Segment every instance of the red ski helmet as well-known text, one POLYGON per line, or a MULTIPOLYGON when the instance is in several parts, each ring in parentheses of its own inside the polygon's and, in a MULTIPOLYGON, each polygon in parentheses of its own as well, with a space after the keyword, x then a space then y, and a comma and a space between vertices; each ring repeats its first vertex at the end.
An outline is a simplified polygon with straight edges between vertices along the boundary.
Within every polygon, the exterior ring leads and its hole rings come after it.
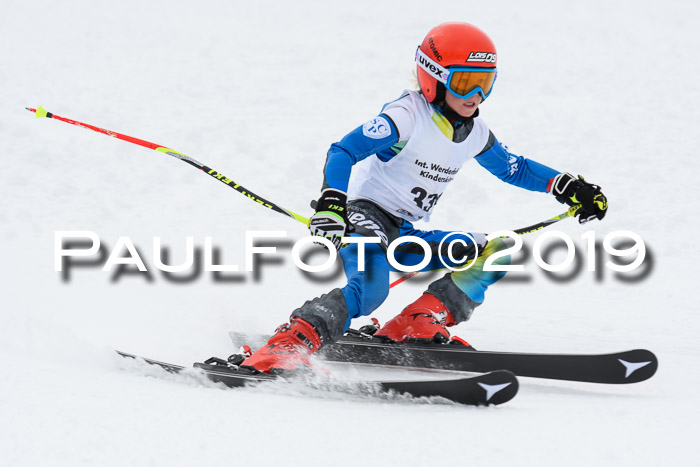
POLYGON ((484 100, 491 92, 496 76, 497 55, 495 46, 489 37, 481 30, 471 24, 459 22, 447 22, 430 30, 416 51, 417 75, 420 88, 427 101, 432 103, 436 98, 441 84, 456 97, 467 98, 478 92, 484 100))

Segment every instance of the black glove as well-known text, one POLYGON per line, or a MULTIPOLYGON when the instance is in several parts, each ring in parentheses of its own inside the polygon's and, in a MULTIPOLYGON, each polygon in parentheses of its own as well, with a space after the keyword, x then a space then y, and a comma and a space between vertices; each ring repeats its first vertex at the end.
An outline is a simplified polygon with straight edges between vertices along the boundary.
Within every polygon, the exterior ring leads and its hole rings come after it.
POLYGON ((582 224, 594 219, 603 219, 607 211, 608 203, 599 186, 586 182, 583 177, 579 175, 578 179, 572 175, 567 173, 561 173, 553 178, 551 184, 551 192, 560 203, 565 203, 570 206, 581 205, 574 214, 582 224))
POLYGON ((341 245, 341 240, 347 231, 348 224, 347 211, 347 196, 345 192, 329 188, 323 191, 315 206, 316 212, 310 219, 309 228, 311 235, 324 237, 331 241, 338 250, 341 245))

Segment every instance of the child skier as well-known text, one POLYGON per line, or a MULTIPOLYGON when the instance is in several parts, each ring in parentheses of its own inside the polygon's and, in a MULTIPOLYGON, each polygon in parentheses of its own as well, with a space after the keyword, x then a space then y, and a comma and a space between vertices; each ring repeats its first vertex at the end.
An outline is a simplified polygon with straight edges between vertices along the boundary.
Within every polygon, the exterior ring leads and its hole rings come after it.
MULTIPOLYGON (((491 93, 496 77, 497 54, 494 44, 484 32, 470 24, 453 22, 442 24, 430 30, 415 53, 419 91, 406 91, 396 100, 385 105, 379 115, 351 132, 328 150, 322 192, 308 226, 312 235, 324 237, 339 248, 348 284, 307 302, 292 312, 289 324, 280 326, 267 344, 244 361, 242 366, 259 372, 269 372, 274 369, 294 369, 322 346, 337 341, 348 328, 352 319, 368 315, 382 304, 388 294, 391 267, 387 257, 387 248, 397 237, 418 236, 430 245, 433 258, 423 270, 441 269, 438 255, 449 265, 458 266, 439 245, 446 236, 463 240, 451 253, 463 263, 478 256, 472 268, 448 273, 429 285, 425 293, 377 331, 376 335, 404 343, 408 339, 424 339, 444 343, 451 337, 446 328, 469 319, 474 309, 483 302, 486 289, 506 273, 483 271, 483 259, 504 246, 498 238, 486 244, 485 235, 416 230, 411 222, 428 219, 443 192, 465 162, 474 159, 484 168, 505 182, 529 190, 553 194, 560 203, 580 206, 575 214, 581 223, 606 216, 607 201, 600 187, 509 152, 496 139, 479 115, 479 106, 491 93), (380 243, 365 244, 364 270, 358 262, 358 245, 352 244, 340 249, 341 238, 349 232, 353 236, 378 237, 380 243), (353 165, 357 172, 353 182, 349 182, 353 165)), ((416 243, 404 242, 394 251, 397 262, 406 265, 419 264, 424 252, 416 243)))

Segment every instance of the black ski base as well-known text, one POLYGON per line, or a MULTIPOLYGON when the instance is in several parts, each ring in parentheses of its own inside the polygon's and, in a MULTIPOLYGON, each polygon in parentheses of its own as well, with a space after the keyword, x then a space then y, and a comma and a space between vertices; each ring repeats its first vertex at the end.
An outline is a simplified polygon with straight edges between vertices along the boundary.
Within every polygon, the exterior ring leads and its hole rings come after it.
MULTIPOLYGON (((512 372, 501 370, 475 376, 454 377, 449 379, 389 381, 364 381, 355 383, 356 387, 370 393, 388 393, 405 394, 415 397, 441 397, 460 404, 473 405, 498 405, 509 401, 517 394, 519 386, 516 376, 512 372)), ((252 372, 246 369, 225 365, 225 361, 220 359, 208 359, 209 363, 196 363, 192 365, 209 379, 232 388, 242 387, 257 383, 295 377, 296 372, 287 372, 275 375, 252 372)), ((120 356, 127 358, 140 359, 151 365, 159 366, 169 372, 176 373, 183 371, 186 367, 163 362, 117 351, 120 356)))

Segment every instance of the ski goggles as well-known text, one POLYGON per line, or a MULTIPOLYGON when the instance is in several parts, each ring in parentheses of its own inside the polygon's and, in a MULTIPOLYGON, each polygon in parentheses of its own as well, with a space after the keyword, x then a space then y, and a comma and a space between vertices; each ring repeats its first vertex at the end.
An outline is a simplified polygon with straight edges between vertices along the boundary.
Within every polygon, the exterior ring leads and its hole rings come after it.
POLYGON ((420 50, 418 46, 415 59, 418 65, 430 75, 445 85, 446 88, 450 93, 459 98, 466 99, 478 93, 485 100, 491 93, 497 74, 496 68, 486 68, 462 66, 453 66, 446 68, 437 63, 420 50))

